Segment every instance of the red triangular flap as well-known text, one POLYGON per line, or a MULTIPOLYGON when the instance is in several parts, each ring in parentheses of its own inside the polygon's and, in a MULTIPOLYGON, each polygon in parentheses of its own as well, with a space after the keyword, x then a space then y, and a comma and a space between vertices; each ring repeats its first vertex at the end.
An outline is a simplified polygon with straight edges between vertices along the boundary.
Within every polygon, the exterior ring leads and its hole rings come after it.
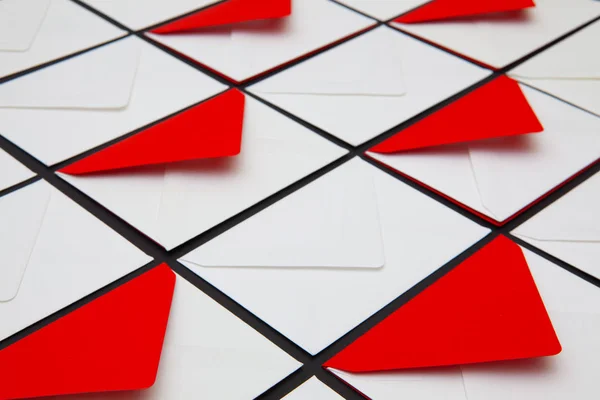
POLYGON ((395 22, 408 24, 441 20, 501 12, 516 11, 536 6, 533 0, 434 0, 416 9, 397 18, 395 22))
POLYGON ((163 34, 186 31, 235 23, 257 20, 280 18, 290 15, 292 11, 291 0, 262 0, 258 1, 250 0, 228 0, 206 8, 187 16, 161 26, 152 30, 153 33, 163 34))
POLYGON ((167 265, 163 264, 109 292, 0 351, 0 399, 9 399, 96 392, 145 389, 153 385, 156 376, 168 319, 176 277, 167 265))
POLYGON ((391 153, 433 146, 532 133, 544 131, 542 126, 516 81, 502 75, 411 126, 399 132, 393 136, 370 149, 370 151, 378 153, 391 153))
POLYGON ((216 97, 184 111, 143 131, 63 168, 60 172, 76 175, 140 166, 169 163, 195 159, 223 157, 236 155, 240 153, 244 110, 244 95, 235 88, 216 97))
POLYGON ((556 355, 561 351, 561 347, 521 250, 518 246, 501 235, 440 279, 328 361, 324 366, 351 372, 366 372, 455 365, 556 355))

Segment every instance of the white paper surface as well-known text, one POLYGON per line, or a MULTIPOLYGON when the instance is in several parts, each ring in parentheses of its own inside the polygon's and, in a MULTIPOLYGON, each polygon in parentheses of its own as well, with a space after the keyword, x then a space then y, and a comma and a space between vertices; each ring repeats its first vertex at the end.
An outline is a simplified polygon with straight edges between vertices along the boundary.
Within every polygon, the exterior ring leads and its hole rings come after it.
POLYGON ((34 172, 30 170, 4 151, 0 149, 0 191, 10 187, 34 176, 34 172))
POLYGON ((393 127, 462 90, 489 75, 490 71, 485 70, 386 27, 381 27, 374 30, 254 85, 248 89, 271 102, 353 145, 358 145, 393 127), (332 76, 347 69, 352 73, 342 75, 347 80, 332 84, 332 76))
POLYGON ((0 302, 0 341, 112 282, 147 263, 151 259, 95 217, 76 204, 44 181, 39 181, 16 191, 2 198, 1 206, 3 216, 18 215, 27 222, 27 226, 13 227, 15 234, 21 237, 37 234, 31 255, 26 259, 27 248, 31 243, 20 242, 23 246, 7 247, 10 242, 2 241, 1 253, 11 261, 17 263, 28 262, 17 294, 12 300, 0 302), (48 191, 50 197, 38 234, 33 227, 33 219, 38 220, 42 209, 46 205, 48 191), (19 252, 12 256, 7 254, 13 251, 19 252), (38 200, 40 204, 33 206, 38 200))
POLYGON ((353 159, 343 168, 338 168, 304 188, 278 202, 207 243, 182 259, 206 267, 349 268, 380 268, 385 264, 381 227, 374 183, 371 172, 361 160, 353 159), (231 243, 236 243, 235 251, 231 251, 231 243))
MULTIPOLYGON (((485 235, 488 231, 360 160, 366 170, 370 170, 375 181, 385 254, 385 265, 380 269, 361 269, 317 268, 313 269, 291 268, 206 268, 187 261, 202 262, 203 246, 180 259, 186 266, 312 354, 316 353, 324 348, 485 235)), ((239 237, 234 240, 219 244, 223 251, 234 252, 239 248, 239 237)), ((348 168, 350 164, 346 163, 338 168, 348 168)), ((309 190, 310 185, 298 190, 309 190)), ((252 218, 262 218, 259 213, 252 218)))
POLYGON ((137 30, 162 22, 208 5, 214 3, 219 0, 171 0, 167 1, 161 0, 81 0, 84 2, 128 27, 137 30))
POLYGON ((15 20, 9 17, 10 22, 5 27, 0 20, 0 37, 7 37, 11 48, 19 47, 21 51, 7 51, 0 46, 0 78, 71 54, 115 39, 127 33, 71 1, 67 0, 51 0, 44 17, 33 38, 29 37, 32 33, 31 27, 39 16, 40 10, 39 5, 23 4, 28 0, 2 0, 3 7, 14 8, 16 3, 21 12, 26 12, 30 18, 25 25, 19 17, 16 26, 19 32, 15 33, 15 20))
POLYGON ((124 108, 128 105, 135 80, 135 76, 138 66, 142 42, 138 40, 122 39, 79 56, 70 60, 25 76, 21 78, 4 83, 0 91, 0 108, 16 108, 117 109, 124 108))
MULTIPOLYGON (((193 68, 135 37, 130 37, 116 43, 110 48, 100 48, 10 82, 9 93, 19 93, 27 97, 27 90, 35 83, 39 83, 35 77, 39 73, 50 74, 50 70, 55 68, 68 69, 67 64, 76 65, 80 75, 96 68, 99 61, 103 64, 120 62, 112 57, 113 49, 121 50, 129 46, 139 47, 141 52, 128 104, 125 108, 107 110, 15 108, 0 108, 0 130, 4 136, 46 164, 51 165, 90 149, 171 114, 224 90, 225 86, 203 74, 193 68)), ((111 79, 109 84, 90 83, 90 88, 98 88, 94 95, 103 98, 111 98, 113 85, 121 81, 118 73, 115 80, 111 79)), ((3 84, 0 88, 0 98, 8 98, 3 84)), ((77 87, 63 89, 68 93, 77 93, 77 87)), ((77 81, 64 81, 64 86, 68 83, 74 85, 77 81)))
POLYGON ((600 35, 600 23, 596 22, 522 64, 510 71, 510 75, 529 85, 533 86, 598 115, 600 115, 600 58, 595 50, 597 48, 600 35))
POLYGON ((139 400, 188 399, 196 398, 241 400, 255 398, 302 365, 275 345, 178 275, 164 344, 156 382, 150 389, 139 392, 139 400))
POLYGON ((387 20, 398 16, 428 2, 430 0, 338 0, 338 2, 349 6, 357 10, 380 20, 387 20))
POLYGON ((46 15, 50 0, 4 0, 0 2, 0 51, 25 51, 29 49, 46 15))
POLYGON ((600 229, 597 225, 600 221, 600 211, 598 205, 600 201, 600 174, 596 174, 514 230, 513 234, 527 242, 590 274, 600 278, 600 267, 598 263, 600 256, 600 229))
POLYGON ((33 184, 19 190, 28 196, 14 193, 0 197, 0 223, 2 227, 0 231, 0 241, 2 248, 0 252, 0 302, 6 302, 12 300, 17 294, 27 265, 43 221, 50 198, 50 186, 43 184, 33 184))

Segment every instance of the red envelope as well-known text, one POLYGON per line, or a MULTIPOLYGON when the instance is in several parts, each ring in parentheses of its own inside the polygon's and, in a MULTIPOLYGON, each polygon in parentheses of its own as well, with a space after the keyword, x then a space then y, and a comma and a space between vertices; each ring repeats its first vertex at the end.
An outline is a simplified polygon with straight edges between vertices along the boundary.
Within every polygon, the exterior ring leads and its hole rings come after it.
POLYGON ((417 23, 441 20, 500 12, 516 11, 536 6, 533 0, 434 0, 414 10, 397 18, 394 22, 405 23, 417 23))
POLYGON ((540 132, 543 128, 516 81, 502 75, 404 130, 368 150, 377 153, 393 153, 439 145, 540 132))
POLYGON ((290 15, 292 11, 291 0, 262 0, 258 1, 248 0, 227 0, 212 6, 208 7, 197 12, 161 26, 152 30, 153 33, 164 34, 198 29, 248 21, 281 18, 290 15))
POLYGON ((60 172, 76 175, 140 166, 162 164, 197 159, 233 156, 239 154, 241 146, 245 96, 235 88, 228 91, 148 128, 143 131, 63 168, 60 172))
POLYGON ((162 264, 83 306, 0 351, 0 375, 2 379, 0 386, 0 399, 12 399, 71 394, 145 389, 153 385, 157 372, 175 284, 175 275, 166 264, 162 264))
POLYGON ((503 236, 499 236, 483 248, 440 279, 328 361, 325 366, 349 372, 367 372, 456 365, 557 355, 562 349, 522 252, 518 245, 503 236))

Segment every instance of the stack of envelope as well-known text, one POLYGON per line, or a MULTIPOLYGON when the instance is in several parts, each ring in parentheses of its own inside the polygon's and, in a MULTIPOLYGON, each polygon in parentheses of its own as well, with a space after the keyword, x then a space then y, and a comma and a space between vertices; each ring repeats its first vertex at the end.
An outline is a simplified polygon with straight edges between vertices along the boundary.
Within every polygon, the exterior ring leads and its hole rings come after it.
POLYGON ((0 11, 0 400, 32 398, 125 400, 282 398, 288 400, 392 399, 505 400, 596 400, 600 357, 600 172, 600 58, 594 50, 600 33, 600 2, 589 0, 175 0, 1 0, 0 11))

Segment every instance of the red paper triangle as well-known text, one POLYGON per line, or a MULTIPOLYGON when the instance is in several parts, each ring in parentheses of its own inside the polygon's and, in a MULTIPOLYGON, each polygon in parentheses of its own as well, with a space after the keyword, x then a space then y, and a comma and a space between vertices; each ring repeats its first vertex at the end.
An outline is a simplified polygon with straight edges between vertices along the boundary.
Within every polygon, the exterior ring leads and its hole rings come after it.
POLYGON ((397 18, 394 22, 403 23, 417 23, 441 20, 500 12, 516 11, 536 6, 533 0, 434 0, 416 9, 397 18))
POLYGON ((324 366, 351 372, 366 372, 455 365, 556 355, 562 350, 521 250, 518 246, 501 235, 429 287, 327 362, 324 366))
POLYGON ((176 277, 167 265, 163 264, 109 292, 0 351, 0 399, 9 399, 68 394, 144 389, 152 386, 155 380, 168 319, 176 277))
POLYGON ((236 89, 231 89, 225 93, 184 111, 143 131, 63 168, 60 172, 76 175, 132 167, 168 163, 196 159, 223 157, 236 155, 240 153, 244 110, 244 95, 236 89))
POLYGON ((399 132, 393 136, 370 149, 370 151, 378 153, 391 153, 440 145, 532 133, 544 131, 542 126, 516 81, 502 75, 411 126, 399 132))
POLYGON ((206 8, 187 16, 161 26, 152 30, 153 33, 164 34, 198 29, 248 21, 281 18, 290 15, 292 11, 291 0, 262 0, 258 1, 250 0, 228 0, 221 3, 206 8))

